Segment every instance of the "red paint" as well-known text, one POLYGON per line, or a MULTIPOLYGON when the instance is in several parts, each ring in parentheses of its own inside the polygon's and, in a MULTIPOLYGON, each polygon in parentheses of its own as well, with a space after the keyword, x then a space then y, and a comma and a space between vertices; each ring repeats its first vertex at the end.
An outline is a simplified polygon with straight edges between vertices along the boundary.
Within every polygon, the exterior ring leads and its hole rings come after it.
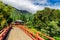
POLYGON ((32 40, 45 40, 43 38, 39 37, 38 32, 36 35, 33 33, 29 31, 30 30, 21 25, 18 25, 20 26, 16 26, 23 30, 26 34, 32 38, 32 40))
POLYGON ((4 30, 0 35, 0 40, 4 40, 3 39, 6 35, 11 27, 7 27, 2 30, 4 30))

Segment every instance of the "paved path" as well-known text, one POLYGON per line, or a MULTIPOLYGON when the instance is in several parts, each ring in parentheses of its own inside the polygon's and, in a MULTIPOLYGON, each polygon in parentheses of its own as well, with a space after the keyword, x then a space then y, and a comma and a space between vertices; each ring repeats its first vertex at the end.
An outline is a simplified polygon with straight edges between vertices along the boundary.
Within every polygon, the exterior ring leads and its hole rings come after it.
POLYGON ((13 27, 7 37, 6 40, 32 40, 29 36, 25 34, 22 30, 16 27, 13 27))

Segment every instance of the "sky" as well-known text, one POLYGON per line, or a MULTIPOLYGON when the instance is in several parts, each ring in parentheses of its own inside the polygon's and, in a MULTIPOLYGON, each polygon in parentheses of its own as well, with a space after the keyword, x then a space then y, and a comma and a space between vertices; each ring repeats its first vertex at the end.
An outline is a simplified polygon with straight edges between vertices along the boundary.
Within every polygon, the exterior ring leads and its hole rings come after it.
POLYGON ((4 0, 2 1, 6 4, 8 4, 20 10, 24 10, 34 13, 38 10, 42 10, 46 7, 52 8, 55 9, 60 9, 60 0, 4 0))

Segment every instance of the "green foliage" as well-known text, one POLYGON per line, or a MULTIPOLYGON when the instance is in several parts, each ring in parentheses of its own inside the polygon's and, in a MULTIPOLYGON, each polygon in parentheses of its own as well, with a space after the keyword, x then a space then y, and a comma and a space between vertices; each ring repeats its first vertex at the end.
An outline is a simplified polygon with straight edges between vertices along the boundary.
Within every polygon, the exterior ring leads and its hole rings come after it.
POLYGON ((41 32, 51 36, 57 36, 57 38, 60 32, 60 20, 59 22, 60 18, 60 15, 59 17, 60 11, 60 10, 56 9, 51 9, 46 7, 44 10, 38 11, 37 11, 35 15, 34 13, 34 17, 33 22, 35 24, 33 24, 37 30, 41 31, 41 32))
POLYGON ((60 40, 60 37, 55 37, 54 36, 55 40, 60 40))
POLYGON ((14 23, 16 20, 23 20, 26 24, 28 21, 32 21, 33 16, 32 13, 28 12, 24 10, 18 10, 14 8, 13 7, 11 14, 11 16, 10 16, 13 20, 14 23), (21 13, 21 11, 22 11, 22 12, 21 13))
POLYGON ((0 30, 5 27, 8 23, 7 20, 8 22, 8 18, 10 21, 10 18, 12 7, 7 5, 0 1, 0 30))

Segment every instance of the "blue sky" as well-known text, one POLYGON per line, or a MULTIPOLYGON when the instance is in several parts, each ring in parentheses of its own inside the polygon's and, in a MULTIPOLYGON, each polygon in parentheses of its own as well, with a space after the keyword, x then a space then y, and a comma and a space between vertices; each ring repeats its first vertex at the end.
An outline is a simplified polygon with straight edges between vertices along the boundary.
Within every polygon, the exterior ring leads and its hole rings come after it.
POLYGON ((34 13, 38 10, 42 10, 46 7, 47 7, 55 9, 60 9, 60 0, 4 0, 2 1, 6 4, 8 4, 20 10, 26 10, 30 12, 34 13))
POLYGON ((60 0, 32 0, 35 5, 46 6, 60 6, 60 0))

